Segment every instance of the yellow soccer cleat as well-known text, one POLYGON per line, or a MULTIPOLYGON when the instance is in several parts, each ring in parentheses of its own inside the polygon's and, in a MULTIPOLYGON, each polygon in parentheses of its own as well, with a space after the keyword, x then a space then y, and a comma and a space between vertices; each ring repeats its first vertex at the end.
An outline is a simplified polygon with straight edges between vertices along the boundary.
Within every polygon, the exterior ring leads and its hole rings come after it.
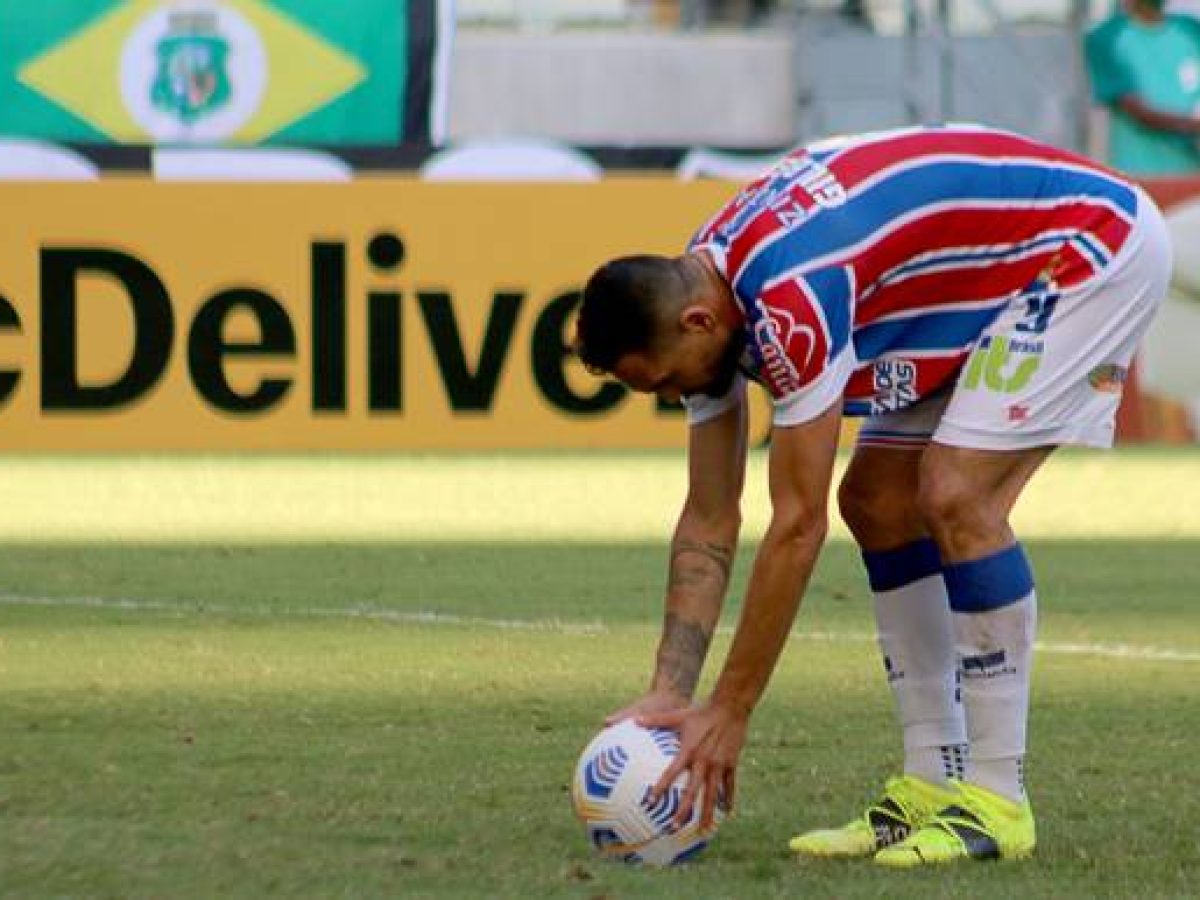
POLYGON ((810 831, 791 839, 788 847, 797 853, 810 856, 847 858, 871 856, 881 849, 900 842, 927 819, 957 799, 957 792, 933 784, 912 774, 888 779, 882 797, 858 818, 843 827, 810 831))
POLYGON ((1036 844, 1035 823, 1029 802, 1017 803, 986 789, 962 782, 952 803, 930 818, 906 839, 877 853, 874 860, 880 865, 903 868, 952 862, 961 859, 1018 859, 1030 856, 1036 844))

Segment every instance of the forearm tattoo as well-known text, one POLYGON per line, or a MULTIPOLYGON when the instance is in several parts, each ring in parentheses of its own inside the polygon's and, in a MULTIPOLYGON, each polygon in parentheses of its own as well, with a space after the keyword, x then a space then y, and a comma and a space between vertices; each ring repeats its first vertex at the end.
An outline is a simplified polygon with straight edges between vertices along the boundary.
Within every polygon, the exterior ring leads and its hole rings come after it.
POLYGON ((668 612, 665 617, 663 635, 658 654, 658 673, 672 688, 687 697, 691 697, 697 685, 712 635, 711 631, 701 623, 680 618, 677 614, 668 612))
POLYGON ((717 581, 716 589, 723 593, 728 580, 733 558, 733 550, 723 545, 686 539, 676 540, 672 548, 669 582, 669 590, 679 587, 697 587, 707 582, 717 581))
POLYGON ((712 609, 711 622, 707 623, 667 611, 658 658, 658 678, 676 691, 689 697, 694 693, 707 653, 720 604, 728 583, 733 557, 733 549, 721 544, 678 538, 672 546, 668 593, 684 592, 699 600, 698 607, 712 609))

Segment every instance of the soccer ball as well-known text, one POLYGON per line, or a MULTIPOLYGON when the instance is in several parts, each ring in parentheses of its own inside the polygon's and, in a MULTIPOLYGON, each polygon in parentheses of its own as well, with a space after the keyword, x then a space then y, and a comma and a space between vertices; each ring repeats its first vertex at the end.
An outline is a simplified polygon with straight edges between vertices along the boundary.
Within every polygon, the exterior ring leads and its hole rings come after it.
POLYGON ((674 731, 642 728, 629 718, 600 732, 583 751, 576 767, 572 788, 572 798, 576 814, 584 822, 588 838, 599 854, 631 863, 665 866, 687 861, 703 850, 715 832, 724 811, 718 801, 712 827, 702 831, 700 826, 702 792, 697 796, 690 819, 679 829, 672 824, 689 776, 684 772, 655 804, 648 801, 648 794, 679 751, 679 739, 674 731))

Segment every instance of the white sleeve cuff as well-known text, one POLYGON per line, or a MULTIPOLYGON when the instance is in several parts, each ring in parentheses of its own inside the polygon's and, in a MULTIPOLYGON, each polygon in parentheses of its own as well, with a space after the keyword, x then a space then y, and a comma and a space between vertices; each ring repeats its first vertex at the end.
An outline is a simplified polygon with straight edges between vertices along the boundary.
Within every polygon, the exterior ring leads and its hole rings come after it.
POLYGON ((687 412, 687 421, 690 426, 699 425, 714 419, 742 403, 746 393, 746 379, 739 371, 736 375, 728 392, 719 398, 701 394, 697 394, 681 398, 687 412))
POLYGON ((857 362, 852 343, 848 341, 845 348, 816 381, 789 395, 774 401, 773 425, 783 427, 795 426, 812 420, 828 409, 843 393, 857 362))

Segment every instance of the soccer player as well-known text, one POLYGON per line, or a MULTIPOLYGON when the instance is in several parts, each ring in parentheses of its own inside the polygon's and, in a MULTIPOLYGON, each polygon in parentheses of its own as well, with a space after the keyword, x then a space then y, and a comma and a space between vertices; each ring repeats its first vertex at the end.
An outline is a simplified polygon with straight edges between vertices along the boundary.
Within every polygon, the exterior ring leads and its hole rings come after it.
POLYGON ((720 791, 731 804, 737 764, 751 715, 774 669, 826 533, 827 503, 842 415, 866 416, 838 495, 840 510, 860 548, 873 594, 878 638, 903 737, 904 770, 886 782, 877 802, 846 826, 803 833, 789 845, 803 855, 873 857, 878 864, 904 867, 969 858, 1020 858, 1035 847, 1035 826, 1023 776, 1036 598, 1031 567, 1009 524, 1010 509, 1033 474, 1059 444, 1112 445, 1116 410, 1131 358, 1166 290, 1171 256, 1162 216, 1142 190, 1089 161, 1016 135, 958 125, 871 134, 797 150, 742 191, 707 224, 679 257, 632 256, 601 265, 585 286, 575 348, 588 367, 687 407, 689 487, 672 542, 663 631, 649 693, 612 716, 679 730, 682 750, 655 790, 690 772, 679 818, 684 821, 699 797, 707 821, 720 791), (746 379, 761 383, 774 403, 768 468, 772 516, 755 560, 731 648, 707 701, 691 702, 723 600, 739 529, 746 445, 746 379))

